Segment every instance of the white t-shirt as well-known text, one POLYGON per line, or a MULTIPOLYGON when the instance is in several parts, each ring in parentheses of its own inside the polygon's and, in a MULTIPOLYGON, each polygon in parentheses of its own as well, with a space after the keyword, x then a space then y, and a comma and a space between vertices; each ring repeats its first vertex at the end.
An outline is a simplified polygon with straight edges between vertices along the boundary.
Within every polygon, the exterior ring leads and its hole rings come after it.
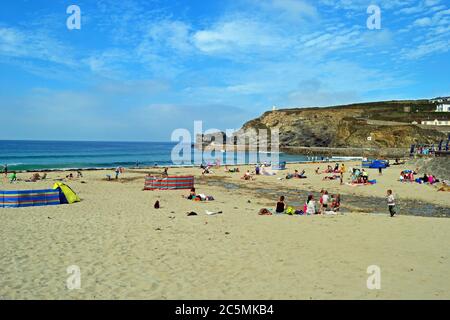
POLYGON ((322 196, 322 204, 327 205, 329 200, 329 195, 325 194, 322 196))
POLYGON ((389 206, 394 206, 395 204, 395 199, 393 195, 392 194, 387 197, 387 201, 389 206))
POLYGON ((315 214, 315 202, 316 201, 312 200, 307 204, 307 212, 305 213, 310 214, 315 214))

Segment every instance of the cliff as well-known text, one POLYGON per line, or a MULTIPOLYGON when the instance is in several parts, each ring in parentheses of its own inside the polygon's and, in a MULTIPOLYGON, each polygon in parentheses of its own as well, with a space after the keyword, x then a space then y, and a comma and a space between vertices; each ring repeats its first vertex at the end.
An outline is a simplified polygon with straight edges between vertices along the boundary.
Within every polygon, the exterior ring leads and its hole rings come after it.
POLYGON ((415 143, 435 143, 442 139, 447 139, 447 135, 442 128, 410 124, 414 121, 420 122, 421 120, 433 118, 448 119, 446 114, 434 112, 436 105, 426 100, 418 100, 416 101, 396 101, 356 104, 343 106, 320 108, 307 108, 285 109, 266 112, 260 117, 244 124, 243 130, 264 128, 269 129, 278 128, 280 133, 280 143, 282 147, 295 147, 299 146, 314 147, 360 147, 383 148, 406 148, 415 143))

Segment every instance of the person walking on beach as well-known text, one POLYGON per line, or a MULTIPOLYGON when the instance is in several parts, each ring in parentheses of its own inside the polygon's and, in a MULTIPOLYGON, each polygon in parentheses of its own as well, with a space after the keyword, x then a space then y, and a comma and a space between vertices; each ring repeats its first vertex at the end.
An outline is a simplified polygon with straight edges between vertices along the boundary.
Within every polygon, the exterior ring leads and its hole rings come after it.
POLYGON ((121 168, 119 167, 118 166, 115 170, 115 179, 117 180, 119 176, 119 175, 121 172, 121 168))
POLYGON ((16 172, 13 172, 10 177, 10 183, 18 182, 17 181, 17 177, 16 172))
POLYGON ((390 214, 391 217, 395 217, 393 216, 397 213, 396 211, 395 198, 393 194, 392 190, 388 189, 390 190, 387 190, 387 201, 390 214))

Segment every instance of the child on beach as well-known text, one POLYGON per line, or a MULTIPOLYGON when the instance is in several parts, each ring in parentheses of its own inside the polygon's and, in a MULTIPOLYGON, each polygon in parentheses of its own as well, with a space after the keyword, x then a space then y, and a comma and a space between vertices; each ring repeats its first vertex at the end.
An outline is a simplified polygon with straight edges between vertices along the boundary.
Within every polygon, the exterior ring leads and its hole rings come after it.
POLYGON ((328 191, 324 190, 324 191, 321 198, 321 212, 323 215, 326 210, 327 212, 329 199, 328 191))
POLYGON ((391 218, 392 217, 396 214, 395 199, 392 190, 388 189, 390 190, 387 190, 387 201, 390 214, 391 218))
POLYGON ((316 208, 315 201, 313 195, 309 195, 306 204, 306 214, 308 215, 312 215, 316 214, 316 208))
POLYGON ((16 172, 13 172, 10 177, 10 183, 17 182, 17 177, 16 172))

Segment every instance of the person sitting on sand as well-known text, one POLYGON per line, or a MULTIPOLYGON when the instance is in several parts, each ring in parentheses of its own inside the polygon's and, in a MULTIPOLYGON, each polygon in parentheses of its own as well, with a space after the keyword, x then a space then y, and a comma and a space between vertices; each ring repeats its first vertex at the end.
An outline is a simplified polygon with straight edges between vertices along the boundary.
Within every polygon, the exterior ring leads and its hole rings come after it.
POLYGON ((334 172, 336 173, 339 172, 339 163, 336 163, 333 171, 334 172))
POLYGON ((316 214, 316 206, 315 201, 313 195, 309 195, 306 204, 306 214, 308 215, 312 215, 316 214))
POLYGON ((249 170, 247 170, 245 174, 243 174, 245 175, 241 177, 241 179, 248 180, 253 180, 252 176, 249 170))
POLYGON ((305 170, 302 170, 302 171, 299 175, 297 170, 296 169, 297 176, 295 177, 302 179, 307 178, 305 175, 306 171, 305 173, 305 170))
MULTIPOLYGON (((211 166, 209 165, 203 170, 202 175, 213 173, 212 172, 210 169, 211 169, 211 166)), ((231 172, 230 169, 229 172, 231 172)))
POLYGON ((368 183, 368 181, 369 177, 367 171, 366 173, 365 169, 362 169, 362 174, 361 172, 362 177, 362 181, 364 184, 368 183))
POLYGON ((267 171, 264 166, 261 170, 261 174, 267 176, 272 176, 276 175, 276 173, 267 171))
POLYGON ((66 179, 72 180, 74 177, 72 173, 70 173, 70 174, 66 176, 66 179))
POLYGON ((27 182, 35 182, 41 179, 40 175, 38 174, 40 173, 34 173, 27 182))
POLYGON ((196 196, 196 190, 194 187, 190 189, 190 191, 189 196, 185 197, 190 200, 191 200, 195 198, 196 196))
POLYGON ((331 201, 331 208, 334 212, 338 212, 340 209, 340 194, 335 194, 337 195, 333 195, 331 201))
POLYGON ((285 201, 285 197, 283 196, 282 195, 276 205, 276 212, 279 213, 284 213, 286 206, 285 201))
POLYGON ((82 170, 77 170, 77 178, 82 178, 83 176, 82 172, 80 171, 82 170))
POLYGON ((318 168, 315 170, 315 173, 320 175, 321 174, 320 171, 320 167, 316 167, 318 168))

